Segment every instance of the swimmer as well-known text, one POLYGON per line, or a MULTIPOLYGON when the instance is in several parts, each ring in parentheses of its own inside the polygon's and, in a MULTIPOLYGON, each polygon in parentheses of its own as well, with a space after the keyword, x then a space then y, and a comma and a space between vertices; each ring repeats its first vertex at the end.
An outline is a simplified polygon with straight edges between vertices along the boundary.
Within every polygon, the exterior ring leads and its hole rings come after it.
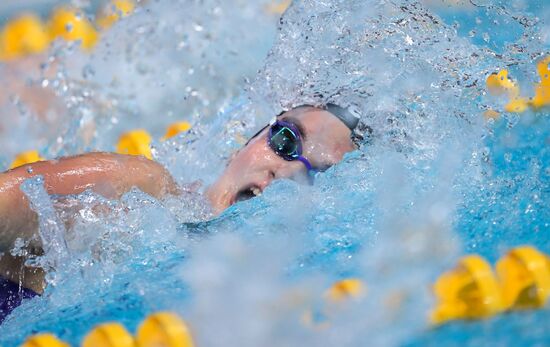
MULTIPOLYGON (((26 296, 36 293, 41 294, 44 288, 44 270, 23 266, 24 259, 12 256, 10 250, 18 237, 29 243, 28 251, 39 255, 41 247, 37 234, 38 219, 20 188, 21 183, 26 179, 38 175, 43 175, 45 188, 49 194, 62 195, 79 194, 86 190, 91 190, 108 198, 118 198, 134 187, 158 199, 171 195, 179 195, 183 190, 160 164, 142 157, 107 153, 89 153, 77 156, 28 164, 0 174, 0 256, 0 294, 0 321, 2 317, 2 300, 1 292, 14 291, 19 282, 25 289, 21 293, 26 296)), ((218 214, 236 202, 260 195, 267 186, 276 179, 303 177, 311 179, 315 172, 324 170, 340 161, 346 153, 354 150, 364 134, 361 129, 369 129, 359 125, 359 118, 348 109, 330 104, 323 107, 301 106, 282 113, 250 139, 246 144, 231 157, 223 173, 205 192, 214 213, 218 214)))

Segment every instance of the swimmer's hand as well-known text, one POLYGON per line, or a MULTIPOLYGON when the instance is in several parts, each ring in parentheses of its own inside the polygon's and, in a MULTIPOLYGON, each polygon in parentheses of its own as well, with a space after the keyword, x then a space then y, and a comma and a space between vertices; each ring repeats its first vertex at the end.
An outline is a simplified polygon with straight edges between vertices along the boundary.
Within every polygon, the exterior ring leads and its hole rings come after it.
MULTIPOLYGON (((36 213, 30 209, 28 200, 20 189, 20 185, 25 179, 38 175, 42 175, 44 179, 44 186, 49 194, 62 195, 77 194, 89 189, 108 198, 119 198, 134 187, 152 196, 159 198, 170 194, 174 195, 179 193, 179 189, 170 174, 159 164, 140 156, 133 156, 108 153, 89 153, 83 155, 29 164, 10 170, 0 174, 0 276, 8 278, 19 278, 25 269, 15 269, 11 266, 2 266, 2 252, 8 253, 18 237, 29 243, 30 248, 40 251, 41 245, 37 236, 38 222, 36 213)), ((24 279, 23 285, 36 290, 36 285, 27 286, 24 279)), ((9 262, 14 263, 13 259, 9 262)))

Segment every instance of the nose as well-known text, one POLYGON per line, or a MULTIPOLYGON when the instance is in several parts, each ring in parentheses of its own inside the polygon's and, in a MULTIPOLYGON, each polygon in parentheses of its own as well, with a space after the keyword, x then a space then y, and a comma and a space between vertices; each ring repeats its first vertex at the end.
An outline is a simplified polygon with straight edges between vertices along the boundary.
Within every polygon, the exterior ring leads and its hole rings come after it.
POLYGON ((276 178, 275 172, 268 169, 266 169, 263 174, 264 177, 257 183, 258 188, 262 191, 264 191, 266 187, 270 185, 276 178))
POLYGON ((288 161, 277 155, 269 146, 265 137, 263 136, 256 139, 245 148, 246 152, 243 156, 247 161, 244 165, 253 171, 261 177, 261 183, 260 187, 263 189, 275 179, 291 177, 303 164, 293 161, 288 161))
POLYGON ((247 171, 257 178, 258 182, 256 182, 257 186, 263 190, 267 186, 277 177, 276 173, 284 160, 276 155, 269 147, 265 141, 256 141, 256 142, 248 145, 246 149, 247 149, 243 156, 246 161, 245 161, 243 166, 248 168, 247 171))
POLYGON ((268 145, 266 135, 259 136, 249 143, 242 151, 240 156, 242 160, 236 166, 247 168, 245 176, 257 186, 262 191, 275 180, 284 178, 297 179, 301 181, 301 173, 307 174, 307 170, 304 164, 298 160, 292 161, 287 161, 275 153, 268 145))

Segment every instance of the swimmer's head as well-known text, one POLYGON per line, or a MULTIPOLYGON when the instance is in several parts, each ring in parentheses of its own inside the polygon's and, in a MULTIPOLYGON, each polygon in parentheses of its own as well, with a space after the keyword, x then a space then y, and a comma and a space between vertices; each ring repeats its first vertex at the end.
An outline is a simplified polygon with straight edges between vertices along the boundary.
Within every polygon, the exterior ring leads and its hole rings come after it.
POLYGON ((343 156, 356 148, 352 139, 352 129, 357 126, 357 119, 344 109, 331 105, 324 108, 319 108, 311 106, 302 106, 283 113, 277 117, 277 123, 273 122, 258 133, 242 148, 233 155, 222 175, 207 191, 207 195, 215 211, 220 212, 236 202, 250 198, 260 194, 274 180, 284 178, 306 179, 314 171, 322 171, 342 160, 343 156), (301 142, 301 148, 295 148, 296 142, 301 142), (273 140, 268 142, 268 137, 273 140))

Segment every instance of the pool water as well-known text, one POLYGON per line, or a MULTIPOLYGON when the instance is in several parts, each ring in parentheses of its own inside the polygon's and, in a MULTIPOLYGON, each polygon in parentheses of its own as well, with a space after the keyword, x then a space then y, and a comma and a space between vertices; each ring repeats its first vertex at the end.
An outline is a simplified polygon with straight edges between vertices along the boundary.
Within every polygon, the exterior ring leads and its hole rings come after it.
POLYGON ((199 181, 199 191, 214 180, 233 151, 281 109, 307 103, 333 102, 344 106, 355 105, 373 132, 360 149, 347 155, 343 162, 316 176, 312 187, 287 180, 274 182, 260 197, 234 205, 214 220, 198 192, 160 202, 136 190, 113 202, 91 192, 69 197, 48 197, 39 178, 27 181, 23 188, 41 218, 41 237, 59 241, 31 262, 50 268, 46 295, 23 302, 0 327, 0 346, 15 346, 32 333, 49 331, 76 346, 95 324, 118 320, 132 332, 144 317, 159 310, 174 310, 190 324, 197 346, 481 346, 542 346, 550 342, 549 308, 504 314, 475 322, 452 322, 437 328, 429 326, 428 314, 435 304, 430 285, 463 255, 477 252, 493 263, 512 247, 528 244, 550 254, 550 120, 547 110, 528 110, 520 114, 504 112, 506 97, 487 94, 486 77, 507 68, 525 96, 532 96, 538 76, 536 66, 549 52, 550 8, 541 1, 445 1, 326 0, 294 1, 282 17, 268 9, 271 1, 160 1, 146 3, 103 35, 100 45, 89 55, 73 45, 57 42, 47 56, 0 67, 7 80, 25 79, 27 87, 46 93, 55 106, 42 113, 16 98, 7 98, 0 117, 5 167, 16 152, 36 148, 47 158, 96 150, 114 150, 117 137, 126 129, 147 128, 157 140, 168 123, 183 119, 193 123, 192 130, 167 141, 153 141, 153 158, 165 165, 181 185, 199 181), (367 284, 367 296, 329 314, 330 327, 323 329, 304 322, 304 314, 321 309, 324 291, 337 279, 358 276, 367 284), (500 112, 495 120, 483 116, 488 109, 500 112))

